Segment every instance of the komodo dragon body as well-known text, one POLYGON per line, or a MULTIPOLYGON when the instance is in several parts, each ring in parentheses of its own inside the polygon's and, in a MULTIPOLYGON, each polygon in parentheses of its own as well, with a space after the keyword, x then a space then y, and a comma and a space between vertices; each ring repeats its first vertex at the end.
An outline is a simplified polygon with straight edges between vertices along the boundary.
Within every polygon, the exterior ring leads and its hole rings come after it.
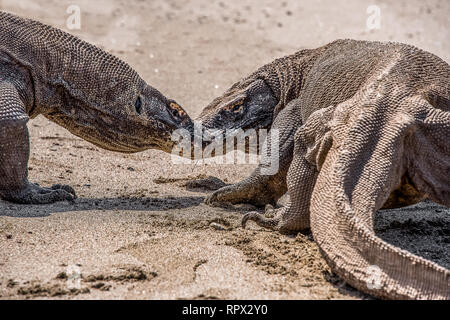
POLYGON ((74 190, 68 186, 57 185, 50 188, 43 188, 28 181, 27 165, 29 156, 29 138, 26 124, 29 119, 41 114, 67 129, 74 134, 98 146, 113 151, 130 153, 152 148, 170 152, 172 147, 171 134, 174 130, 183 127, 189 127, 191 120, 180 106, 174 101, 168 99, 157 90, 146 84, 128 64, 94 46, 60 30, 35 21, 0 12, 0 198, 18 203, 49 203, 62 200, 72 200, 75 196, 74 190))
POLYGON ((271 130, 280 130, 280 171, 273 176, 260 175, 261 164, 250 177, 239 183, 220 189, 208 198, 206 202, 250 202, 256 204, 272 203, 286 191, 286 182, 291 201, 286 207, 276 209, 274 218, 267 218, 256 212, 247 213, 243 219, 243 227, 250 220, 256 221, 259 225, 284 232, 288 232, 311 228, 312 234, 327 262, 336 273, 352 286, 380 298, 413 299, 450 299, 450 271, 434 263, 388 244, 375 235, 373 227, 374 213, 381 208, 399 207, 415 203, 426 197, 450 207, 450 66, 435 55, 405 44, 339 40, 315 50, 305 50, 291 56, 277 60, 236 84, 204 110, 200 118, 204 124, 217 128, 239 126, 254 116, 265 119, 271 130), (265 98, 257 105, 249 105, 255 85, 265 98), (221 125, 226 113, 231 120, 221 125), (247 111, 256 111, 266 115, 248 114, 247 111), (236 95, 241 105, 236 108, 236 95))

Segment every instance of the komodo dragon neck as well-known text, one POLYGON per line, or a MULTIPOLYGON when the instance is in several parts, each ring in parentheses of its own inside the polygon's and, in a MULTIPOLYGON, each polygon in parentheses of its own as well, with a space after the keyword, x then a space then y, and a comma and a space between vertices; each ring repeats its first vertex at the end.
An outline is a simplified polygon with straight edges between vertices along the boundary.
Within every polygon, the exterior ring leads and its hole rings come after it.
POLYGON ((212 101, 202 112, 197 119, 207 128, 220 128, 263 129, 269 129, 278 113, 286 107, 288 103, 300 97, 307 76, 315 61, 326 51, 337 43, 335 42, 319 48, 302 50, 294 54, 280 58, 263 66, 248 76, 237 82, 221 95, 212 101), (244 107, 236 110, 243 110, 243 115, 233 114, 234 108, 240 104, 244 107))
POLYGON ((331 44, 315 49, 307 49, 299 51, 294 54, 277 59, 270 63, 263 66, 256 71, 242 82, 254 81, 256 79, 263 79, 271 89, 278 102, 275 114, 276 114, 281 110, 291 101, 299 97, 303 86, 304 80, 315 61, 324 51, 328 49, 331 44))
POLYGON ((358 84, 385 67, 383 61, 392 54, 389 49, 381 47, 379 42, 359 41, 348 39, 340 39, 318 48, 301 50, 291 55, 277 59, 259 69, 248 77, 244 82, 262 79, 267 83, 278 100, 278 104, 274 111, 274 117, 293 100, 300 98, 303 110, 302 114, 304 122, 315 110, 327 107, 332 104, 338 104, 352 97, 358 91, 358 84), (325 73, 333 75, 333 79, 326 79, 331 85, 317 88, 315 84, 319 83, 324 79, 318 79, 317 76, 325 73), (372 55, 368 57, 362 48, 377 48, 381 49, 371 51, 372 55), (348 56, 351 51, 353 55, 348 56))

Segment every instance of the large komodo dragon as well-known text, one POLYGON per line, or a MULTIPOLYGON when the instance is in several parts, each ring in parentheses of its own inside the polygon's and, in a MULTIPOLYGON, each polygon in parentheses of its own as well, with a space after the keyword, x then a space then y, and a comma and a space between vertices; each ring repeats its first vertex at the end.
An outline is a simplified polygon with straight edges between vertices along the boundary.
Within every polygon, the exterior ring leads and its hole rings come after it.
MULTIPOLYGON (((399 207, 415 203, 426 197, 450 207, 450 66, 434 55, 411 46, 397 43, 387 43, 347 40, 339 40, 316 49, 305 50, 270 63, 231 87, 223 96, 214 100, 200 115, 203 124, 210 128, 229 129, 270 127, 280 131, 280 171, 271 177, 260 174, 263 164, 273 162, 263 158, 260 165, 251 176, 239 183, 220 189, 207 198, 207 203, 224 202, 248 202, 260 205, 273 203, 289 189, 290 203, 285 207, 276 210, 274 218, 269 219, 255 212, 245 214, 242 226, 250 219, 262 226, 285 232, 311 228, 313 236, 326 260, 334 271, 347 282, 358 289, 381 298, 413 298, 450 299, 450 270, 387 243, 375 235, 373 228, 374 213, 381 208, 399 207)), ((270 134, 266 143, 270 145, 270 134)))
POLYGON ((74 199, 75 193, 71 186, 57 185, 50 188, 44 188, 28 181, 27 165, 29 156, 29 138, 26 122, 40 114, 64 127, 74 134, 96 145, 109 150, 128 153, 154 148, 170 152, 172 147, 171 134, 175 129, 192 126, 191 120, 180 106, 174 101, 168 99, 157 90, 146 84, 132 68, 124 62, 98 48, 60 30, 35 21, 0 12, 0 198, 14 202, 39 204, 74 199))

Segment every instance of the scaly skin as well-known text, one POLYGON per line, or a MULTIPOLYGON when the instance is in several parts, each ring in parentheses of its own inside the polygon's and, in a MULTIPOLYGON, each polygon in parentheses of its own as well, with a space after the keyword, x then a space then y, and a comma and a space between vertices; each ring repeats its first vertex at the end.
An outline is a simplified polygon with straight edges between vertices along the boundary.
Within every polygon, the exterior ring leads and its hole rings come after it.
POLYGON ((401 299, 450 299, 450 271, 434 263, 388 244, 375 235, 373 228, 374 213, 380 208, 399 207, 415 203, 427 197, 440 204, 450 206, 450 70, 449 65, 437 57, 414 47, 402 44, 341 40, 328 45, 326 51, 321 51, 307 71, 298 75, 303 78, 295 110, 296 116, 302 120, 302 125, 288 121, 290 117, 284 117, 284 125, 295 129, 293 153, 287 176, 287 184, 291 200, 288 206, 275 210, 275 218, 268 219, 255 212, 246 213, 242 222, 244 227, 250 219, 262 226, 283 232, 293 232, 310 228, 322 253, 334 272, 355 288, 380 298, 401 299))
POLYGON ((113 151, 130 153, 152 148, 170 152, 174 142, 171 141, 171 133, 178 128, 190 128, 192 124, 190 119, 182 108, 174 101, 168 99, 155 89, 145 83, 133 69, 124 62, 94 46, 62 31, 35 21, 0 12, 0 198, 13 202, 39 204, 65 200, 73 200, 76 196, 72 187, 57 185, 47 189, 29 182, 27 168, 29 156, 29 142, 27 120, 41 114, 67 129, 74 134, 100 147, 113 151))

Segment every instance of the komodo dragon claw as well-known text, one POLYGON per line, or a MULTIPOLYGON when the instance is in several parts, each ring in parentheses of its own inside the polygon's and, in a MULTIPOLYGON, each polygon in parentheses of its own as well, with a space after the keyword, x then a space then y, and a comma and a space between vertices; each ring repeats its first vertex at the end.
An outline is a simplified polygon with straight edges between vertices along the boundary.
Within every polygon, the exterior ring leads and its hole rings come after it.
POLYGON ((264 215, 259 213, 255 211, 249 212, 244 215, 241 222, 242 228, 246 229, 246 225, 248 221, 254 221, 258 226, 266 228, 277 231, 282 231, 280 225, 281 219, 285 208, 274 209, 272 205, 267 205, 265 209, 264 215))
POLYGON ((246 223, 249 221, 253 221, 259 226, 273 230, 278 231, 281 218, 282 217, 268 218, 264 217, 264 216, 257 212, 253 211, 253 212, 246 213, 242 219, 241 224, 242 224, 242 228, 246 229, 246 223))

